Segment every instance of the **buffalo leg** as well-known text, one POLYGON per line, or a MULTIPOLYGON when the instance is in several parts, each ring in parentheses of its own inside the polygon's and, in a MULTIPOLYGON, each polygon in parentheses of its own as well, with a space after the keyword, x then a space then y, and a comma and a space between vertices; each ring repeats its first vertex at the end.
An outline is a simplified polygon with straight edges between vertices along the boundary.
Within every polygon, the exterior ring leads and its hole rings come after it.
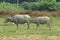
POLYGON ((17 28, 18 31, 18 24, 16 24, 17 28))
POLYGON ((27 29, 29 29, 29 23, 27 23, 27 27, 28 25, 27 29))
POLYGON ((39 25, 40 24, 36 24, 36 29, 38 29, 39 25))
POLYGON ((49 30, 51 30, 50 26, 50 22, 49 24, 48 22, 47 27, 49 27, 49 30))

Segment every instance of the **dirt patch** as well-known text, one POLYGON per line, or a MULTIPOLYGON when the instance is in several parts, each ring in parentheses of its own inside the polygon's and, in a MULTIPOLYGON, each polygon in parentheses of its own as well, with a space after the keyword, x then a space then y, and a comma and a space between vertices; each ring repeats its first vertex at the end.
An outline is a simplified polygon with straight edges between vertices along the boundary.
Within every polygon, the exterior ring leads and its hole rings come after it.
POLYGON ((5 36, 0 36, 0 39, 3 40, 26 40, 24 39, 29 40, 36 40, 41 38, 45 39, 44 38, 52 40, 56 40, 60 39, 60 36, 54 36, 42 35, 34 34, 32 35, 19 35, 9 36, 3 35, 5 36))
POLYGON ((48 36, 49 39, 55 40, 60 39, 60 36, 48 36))

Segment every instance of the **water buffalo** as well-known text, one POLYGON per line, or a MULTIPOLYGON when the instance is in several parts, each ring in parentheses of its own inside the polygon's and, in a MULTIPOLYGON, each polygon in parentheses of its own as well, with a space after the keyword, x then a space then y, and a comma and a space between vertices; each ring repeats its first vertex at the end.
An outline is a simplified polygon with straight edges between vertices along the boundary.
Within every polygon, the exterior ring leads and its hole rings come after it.
POLYGON ((47 24, 47 28, 48 26, 50 30, 50 18, 47 16, 43 16, 41 17, 37 17, 32 19, 32 23, 36 24, 37 25, 36 29, 38 29, 40 23, 41 24, 47 24))
POLYGON ((27 29, 29 29, 30 19, 31 17, 28 15, 16 15, 12 17, 9 17, 4 21, 5 23, 10 22, 12 22, 16 24, 18 30, 18 24, 22 24, 27 23, 27 27, 28 25, 27 29))

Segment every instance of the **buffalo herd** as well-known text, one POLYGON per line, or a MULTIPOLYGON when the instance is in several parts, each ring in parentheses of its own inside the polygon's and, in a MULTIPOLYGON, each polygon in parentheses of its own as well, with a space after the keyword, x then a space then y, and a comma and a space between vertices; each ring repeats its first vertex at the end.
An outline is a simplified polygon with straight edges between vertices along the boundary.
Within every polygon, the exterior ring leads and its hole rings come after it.
POLYGON ((42 24, 47 24, 47 26, 50 30, 50 26, 51 22, 50 24, 50 18, 47 16, 41 16, 33 18, 29 17, 31 16, 26 14, 24 15, 15 15, 11 17, 6 18, 4 22, 4 23, 13 22, 15 25, 16 23, 17 30, 18 28, 18 24, 25 24, 26 22, 27 28, 28 30, 29 28, 31 23, 36 24, 36 29, 38 29, 39 25, 42 24))

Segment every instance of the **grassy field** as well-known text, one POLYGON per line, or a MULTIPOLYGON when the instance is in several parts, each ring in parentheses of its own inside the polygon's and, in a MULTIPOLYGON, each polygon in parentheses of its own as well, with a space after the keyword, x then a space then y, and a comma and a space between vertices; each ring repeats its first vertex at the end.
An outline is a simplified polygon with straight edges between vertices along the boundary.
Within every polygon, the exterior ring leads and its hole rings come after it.
POLYGON ((37 31, 36 28, 35 24, 30 24, 30 29, 28 31, 26 25, 24 24, 19 24, 19 28, 20 29, 16 30, 16 25, 12 23, 3 23, 5 19, 6 18, 0 18, 0 40, 60 40, 60 17, 50 17, 51 19, 51 30, 47 30, 49 29, 45 26, 47 25, 40 25, 39 29, 37 31))

